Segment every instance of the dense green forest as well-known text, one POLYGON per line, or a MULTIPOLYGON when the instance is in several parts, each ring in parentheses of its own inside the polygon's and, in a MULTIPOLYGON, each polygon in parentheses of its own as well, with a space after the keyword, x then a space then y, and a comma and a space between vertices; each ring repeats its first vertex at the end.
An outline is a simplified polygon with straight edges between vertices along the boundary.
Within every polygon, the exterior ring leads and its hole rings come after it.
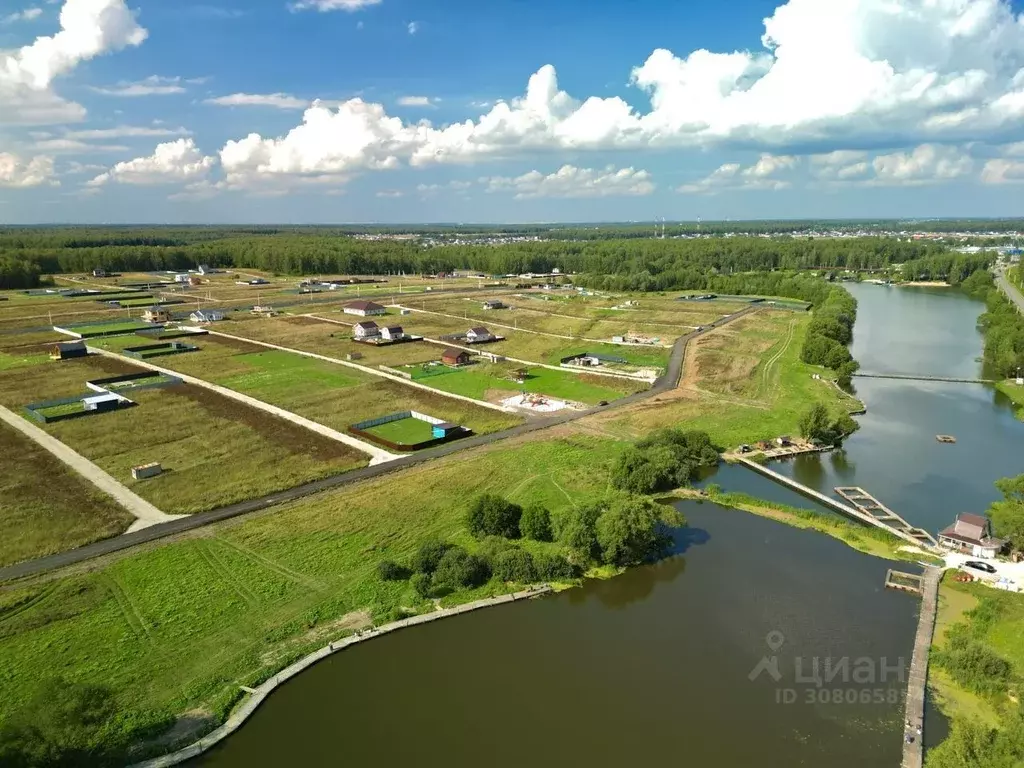
POLYGON ((987 310, 979 320, 984 336, 984 361, 991 374, 999 379, 1015 376, 1019 367, 1024 367, 1024 318, 1013 303, 999 290, 993 285, 991 273, 980 272, 961 286, 972 295, 986 299, 987 310))
POLYGON ((141 230, 65 228, 48 230, 26 229, 0 231, 0 256, 6 256, 4 275, 22 274, 25 269, 8 261, 35 263, 41 273, 84 272, 98 267, 122 271, 141 271, 209 266, 261 269, 282 274, 431 274, 459 269, 474 269, 493 274, 547 272, 557 267, 565 272, 609 277, 607 287, 647 290, 697 286, 704 277, 741 272, 822 268, 877 269, 946 255, 942 246, 877 237, 835 239, 739 237, 554 240, 436 245, 420 239, 364 240, 336 230, 273 230, 198 228, 141 230))

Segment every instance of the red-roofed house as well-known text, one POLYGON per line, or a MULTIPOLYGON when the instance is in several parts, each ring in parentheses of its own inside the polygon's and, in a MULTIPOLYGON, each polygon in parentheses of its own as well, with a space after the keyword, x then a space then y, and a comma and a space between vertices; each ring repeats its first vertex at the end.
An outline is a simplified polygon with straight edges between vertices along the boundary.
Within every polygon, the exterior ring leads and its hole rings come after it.
POLYGON ((953 550, 970 554, 975 557, 990 558, 995 557, 1003 547, 1005 542, 992 536, 989 518, 969 513, 964 513, 957 516, 953 524, 939 532, 939 540, 940 544, 953 550))

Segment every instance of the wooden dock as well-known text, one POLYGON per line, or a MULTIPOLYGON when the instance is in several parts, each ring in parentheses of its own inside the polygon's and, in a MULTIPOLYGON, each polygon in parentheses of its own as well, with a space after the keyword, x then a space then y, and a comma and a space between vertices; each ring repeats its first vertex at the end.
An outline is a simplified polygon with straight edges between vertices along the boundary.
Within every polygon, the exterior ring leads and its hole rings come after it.
POLYGON ((905 705, 905 720, 902 768, 922 768, 924 751, 923 747, 924 713, 929 656, 936 616, 938 587, 941 571, 938 567, 926 566, 922 578, 922 601, 910 670, 907 683, 908 687, 905 705))
POLYGON ((926 547, 938 548, 938 542, 932 535, 923 529, 911 525, 899 515, 888 508, 861 487, 838 487, 834 489, 836 493, 864 514, 884 524, 895 532, 899 530, 913 538, 919 544, 926 547))
POLYGON ((772 470, 768 467, 741 456, 736 456, 734 460, 783 485, 848 517, 882 529, 913 545, 926 550, 938 551, 938 547, 933 537, 921 529, 915 528, 861 489, 837 488, 837 492, 844 490, 859 492, 859 501, 867 503, 873 501, 874 507, 862 506, 858 504, 850 506, 772 470), (884 514, 874 514, 868 510, 875 507, 879 510, 884 510, 884 514))

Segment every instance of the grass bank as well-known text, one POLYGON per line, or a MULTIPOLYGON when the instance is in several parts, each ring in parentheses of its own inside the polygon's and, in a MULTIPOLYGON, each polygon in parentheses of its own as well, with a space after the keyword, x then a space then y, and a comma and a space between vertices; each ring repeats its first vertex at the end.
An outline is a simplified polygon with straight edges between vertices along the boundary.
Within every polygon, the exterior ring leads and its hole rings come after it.
MULTIPOLYGON (((178 734, 185 743, 223 719, 242 694, 239 685, 253 686, 306 653, 373 621, 384 622, 404 613, 431 610, 434 604, 419 597, 408 582, 383 582, 377 574, 379 560, 408 561, 423 541, 437 537, 473 550, 478 546, 463 523, 466 503, 480 493, 496 493, 521 505, 540 503, 555 512, 605 495, 610 467, 623 446, 616 441, 583 436, 565 428, 545 441, 522 440, 454 455, 430 464, 297 502, 265 514, 206 527, 185 538, 106 563, 92 563, 87 571, 0 590, 0 722, 12 715, 35 695, 41 681, 59 675, 72 682, 101 684, 111 687, 120 713, 113 738, 133 739, 170 725, 187 712, 195 729, 178 734)), ((442 602, 459 603, 513 590, 513 586, 492 580, 482 587, 453 594, 442 602)), ((525 541, 524 547, 536 553, 556 546, 525 541)))
POLYGON ((719 491, 713 486, 706 492, 689 489, 679 489, 672 494, 680 498, 704 499, 720 505, 748 512, 798 528, 814 530, 840 540, 860 552, 885 559, 915 562, 933 559, 927 556, 904 551, 899 548, 905 545, 901 540, 879 529, 858 524, 837 515, 824 514, 764 500, 743 493, 719 491))

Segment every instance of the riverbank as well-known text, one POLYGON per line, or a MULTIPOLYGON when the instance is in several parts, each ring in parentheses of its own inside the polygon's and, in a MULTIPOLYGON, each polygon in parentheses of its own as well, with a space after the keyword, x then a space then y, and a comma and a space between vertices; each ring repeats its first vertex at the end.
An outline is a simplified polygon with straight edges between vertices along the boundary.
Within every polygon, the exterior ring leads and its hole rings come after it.
POLYGON ((678 489, 670 494, 671 498, 702 500, 743 511, 776 521, 796 528, 813 530, 835 538, 862 553, 892 561, 923 562, 940 565, 942 561, 925 554, 908 551, 904 542, 880 529, 864 526, 836 515, 820 513, 759 499, 744 493, 722 491, 712 486, 708 490, 678 489))
POLYGON ((1024 386, 1019 386, 1012 380, 1004 380, 998 382, 994 385, 996 389, 1010 399, 1014 406, 1014 413, 1018 420, 1024 421, 1024 386))
POLYGON ((238 730, 276 688, 320 661, 353 646, 400 630, 467 613, 482 609, 538 597, 553 591, 550 585, 541 585, 522 591, 468 603, 449 608, 439 608, 434 612, 422 614, 350 634, 323 647, 303 657, 253 689, 246 688, 247 698, 234 710, 225 723, 212 732, 186 747, 169 754, 134 764, 131 768, 166 768, 183 763, 206 752, 238 730))
POLYGON ((948 738, 929 752, 928 768, 987 768, 991 766, 1018 765, 1024 758, 1024 731, 1019 704, 1020 691, 1024 681, 1024 638, 1019 630, 1024 621, 1024 595, 996 590, 975 584, 954 582, 949 571, 942 582, 936 632, 931 650, 933 662, 929 685, 937 705, 952 720, 952 730, 948 738))

